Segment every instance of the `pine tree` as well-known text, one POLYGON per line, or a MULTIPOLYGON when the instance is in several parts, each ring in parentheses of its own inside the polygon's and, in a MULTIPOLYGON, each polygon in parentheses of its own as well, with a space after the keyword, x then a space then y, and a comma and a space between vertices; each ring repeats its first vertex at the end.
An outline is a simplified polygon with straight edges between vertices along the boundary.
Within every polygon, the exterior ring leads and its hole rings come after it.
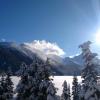
POLYGON ((68 86, 68 100, 71 100, 70 88, 70 83, 68 86))
POLYGON ((40 77, 41 75, 42 80, 46 80, 50 81, 51 72, 50 65, 49 58, 47 58, 46 62, 43 63, 39 68, 40 68, 39 71, 40 77))
POLYGON ((79 100, 84 100, 84 90, 82 85, 80 83, 78 86, 79 96, 79 100))
POLYGON ((62 86, 63 86, 63 92, 61 96, 61 100, 70 100, 70 86, 67 86, 67 82, 65 80, 62 86))
MULTIPOLYGON (((31 90, 32 93, 31 93, 31 96, 30 97, 32 100, 34 98, 39 100, 47 100, 47 92, 46 93, 47 89, 51 81, 53 80, 50 77, 51 76, 50 64, 49 64, 49 59, 46 60, 46 62, 44 62, 39 59, 36 62, 32 64, 29 72, 29 77, 30 77, 31 82, 33 80, 33 83, 32 82, 30 83, 31 86, 31 83, 32 83, 32 87, 31 87, 32 89, 31 90), (35 64, 35 65, 32 65, 35 64), (34 86, 33 86, 34 83, 34 86), (35 87, 35 88, 32 88, 35 87), (33 67, 33 66, 35 66, 33 67), (33 74, 33 73, 35 73, 33 74), (35 70, 35 71, 34 70, 35 70), (34 71, 34 72, 33 71, 34 71)), ((30 82, 30 81, 29 81, 30 82)))
POLYGON ((96 70, 96 68, 98 64, 94 63, 94 61, 96 58, 97 54, 91 52, 90 47, 91 42, 89 41, 87 42, 86 42, 79 46, 82 50, 83 60, 84 58, 85 63, 85 67, 82 72, 82 74, 83 82, 82 80, 83 86, 82 84, 84 91, 83 89, 84 93, 84 100, 90 100, 94 99, 95 100, 99 100, 98 96, 99 98, 98 91, 100 93, 98 89, 96 88, 97 86, 98 74, 96 70))
MULTIPOLYGON (((37 81, 38 79, 38 83, 37 83, 39 87, 39 91, 37 86, 38 93, 38 97, 37 95, 38 99, 39 100, 47 100, 48 95, 48 91, 47 93, 48 88, 52 82, 52 86, 53 85, 52 81, 53 79, 51 77, 52 75, 50 67, 52 67, 50 65, 49 58, 47 58, 46 62, 44 62, 40 60, 38 61, 40 61, 39 64, 37 72, 37 75, 35 76, 38 76, 37 81)), ((56 88, 53 86, 55 89, 56 92, 56 88)), ((55 95, 54 94, 54 96, 55 96, 55 95)))
POLYGON ((73 83, 72 90, 73 100, 79 100, 79 86, 77 76, 74 76, 73 78, 73 82, 72 85, 73 83))
POLYGON ((39 98, 41 99, 42 97, 43 100, 47 100, 47 92, 46 92, 49 85, 52 80, 50 77, 51 75, 51 71, 50 67, 49 58, 47 58, 46 62, 40 67, 39 74, 41 78, 42 81, 41 82, 39 88, 39 94, 40 94, 39 98))
POLYGON ((30 92, 28 90, 28 72, 27 74, 28 66, 24 63, 23 63, 20 68, 20 69, 17 73, 17 75, 21 77, 21 78, 17 86, 16 91, 17 92, 17 96, 16 100, 27 100, 27 96, 28 97, 30 92))
POLYGON ((57 96, 56 98, 56 88, 55 88, 53 83, 51 82, 50 81, 49 87, 47 88, 47 92, 48 96, 47 94, 47 100, 56 100, 57 96))
POLYGON ((2 73, 0 83, 0 100, 9 100, 13 99, 13 83, 11 79, 11 71, 12 70, 8 69, 7 73, 2 73))
POLYGON ((4 95, 6 91, 5 86, 6 88, 5 79, 5 73, 2 73, 0 83, 0 100, 6 100, 5 95, 4 95))
POLYGON ((50 75, 51 75, 49 63, 48 58, 46 62, 43 62, 42 60, 35 58, 32 64, 28 66, 25 64, 24 63, 18 73, 21 77, 21 79, 16 89, 17 93, 17 100, 47 100, 47 89, 52 80, 50 79, 50 75))
POLYGON ((6 74, 5 82, 6 88, 5 86, 6 90, 5 94, 6 100, 11 100, 13 97, 13 92, 14 94, 13 89, 13 83, 11 79, 12 72, 10 68, 8 68, 8 70, 6 74))

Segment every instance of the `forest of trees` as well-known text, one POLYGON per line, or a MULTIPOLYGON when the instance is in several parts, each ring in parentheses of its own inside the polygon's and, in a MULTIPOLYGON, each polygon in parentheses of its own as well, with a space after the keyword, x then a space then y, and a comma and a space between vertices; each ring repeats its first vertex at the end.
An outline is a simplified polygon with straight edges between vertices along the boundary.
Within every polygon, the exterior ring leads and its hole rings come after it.
POLYGON ((76 75, 73 76, 72 89, 71 88, 67 81, 64 81, 62 85, 63 89, 61 96, 56 95, 58 89, 55 86, 52 81, 54 80, 51 77, 53 74, 51 70, 50 61, 49 63, 49 58, 44 62, 39 59, 35 58, 32 64, 31 65, 27 65, 24 63, 23 62, 18 72, 16 72, 16 74, 19 78, 20 76, 20 80, 14 91, 13 83, 11 79, 12 73, 10 67, 6 73, 2 73, 1 75, 0 84, 0 100, 100 100, 100 86, 98 74, 96 68, 98 65, 98 63, 94 62, 94 58, 95 60, 97 58, 97 54, 91 52, 90 47, 91 42, 89 41, 88 41, 79 46, 79 48, 81 48, 84 61, 84 68, 81 73, 82 81, 81 83, 78 83, 78 79, 76 75), (17 94, 16 95, 16 96, 13 95, 17 94))

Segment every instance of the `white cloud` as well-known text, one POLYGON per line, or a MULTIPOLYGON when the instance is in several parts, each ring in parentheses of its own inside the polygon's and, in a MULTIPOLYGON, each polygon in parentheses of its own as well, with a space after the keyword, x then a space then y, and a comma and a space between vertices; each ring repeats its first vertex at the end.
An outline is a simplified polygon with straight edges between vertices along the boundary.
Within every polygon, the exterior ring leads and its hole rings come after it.
POLYGON ((34 49, 34 48, 41 51, 42 52, 46 54, 46 55, 51 54, 59 56, 64 56, 65 54, 66 53, 62 50, 64 49, 62 49, 55 43, 51 43, 44 40, 41 41, 37 40, 32 41, 34 42, 28 43, 24 43, 29 46, 29 47, 34 49))

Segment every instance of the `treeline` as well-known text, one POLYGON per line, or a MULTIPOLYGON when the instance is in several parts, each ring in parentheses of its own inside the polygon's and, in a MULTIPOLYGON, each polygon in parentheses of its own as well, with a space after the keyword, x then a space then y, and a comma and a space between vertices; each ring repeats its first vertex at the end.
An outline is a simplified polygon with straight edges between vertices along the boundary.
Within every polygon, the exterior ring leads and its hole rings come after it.
POLYGON ((97 69, 96 69, 99 65, 97 61, 97 54, 91 52, 90 47, 91 42, 89 41, 88 41, 79 46, 82 50, 82 53, 85 64, 84 63, 84 68, 82 71, 81 75, 82 79, 82 83, 78 83, 78 81, 77 76, 74 76, 73 79, 72 86, 72 90, 65 80, 64 82, 62 86, 63 86, 62 96, 57 96, 56 93, 57 93, 57 89, 52 82, 54 80, 50 77, 54 74, 51 71, 51 67, 50 65, 49 58, 44 62, 36 58, 34 60, 32 64, 31 65, 27 65, 24 63, 21 65, 20 70, 16 73, 20 78, 20 80, 14 91, 13 87, 13 83, 11 80, 11 70, 9 69, 7 73, 1 75, 0 86, 0 100, 100 100, 100 86, 98 74, 97 69))

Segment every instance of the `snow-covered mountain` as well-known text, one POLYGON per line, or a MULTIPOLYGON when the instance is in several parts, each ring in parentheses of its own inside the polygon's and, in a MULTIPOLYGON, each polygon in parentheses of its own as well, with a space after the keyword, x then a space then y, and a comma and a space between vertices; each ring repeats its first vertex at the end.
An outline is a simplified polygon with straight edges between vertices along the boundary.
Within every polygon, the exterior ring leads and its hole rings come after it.
POLYGON ((52 70, 54 71, 56 75, 73 75, 75 73, 80 74, 81 71, 83 67, 82 64, 83 66, 83 62, 81 56, 81 55, 73 57, 73 58, 68 57, 64 58, 61 57, 53 54, 46 54, 35 48, 32 48, 27 45, 28 44, 22 43, 24 44, 19 44, 19 45, 13 42, 0 42, 0 68, 1 72, 3 70, 7 70, 8 67, 12 67, 13 72, 14 71, 18 70, 20 65, 21 65, 22 62, 25 62, 27 64, 31 64, 34 58, 36 57, 43 60, 44 61, 48 58, 46 57, 50 58, 50 62, 52 66, 52 70))
POLYGON ((85 67, 84 66, 84 61, 81 54, 78 55, 73 57, 65 57, 64 60, 65 65, 66 64, 70 64, 74 63, 74 66, 76 64, 82 67, 81 68, 85 67))

